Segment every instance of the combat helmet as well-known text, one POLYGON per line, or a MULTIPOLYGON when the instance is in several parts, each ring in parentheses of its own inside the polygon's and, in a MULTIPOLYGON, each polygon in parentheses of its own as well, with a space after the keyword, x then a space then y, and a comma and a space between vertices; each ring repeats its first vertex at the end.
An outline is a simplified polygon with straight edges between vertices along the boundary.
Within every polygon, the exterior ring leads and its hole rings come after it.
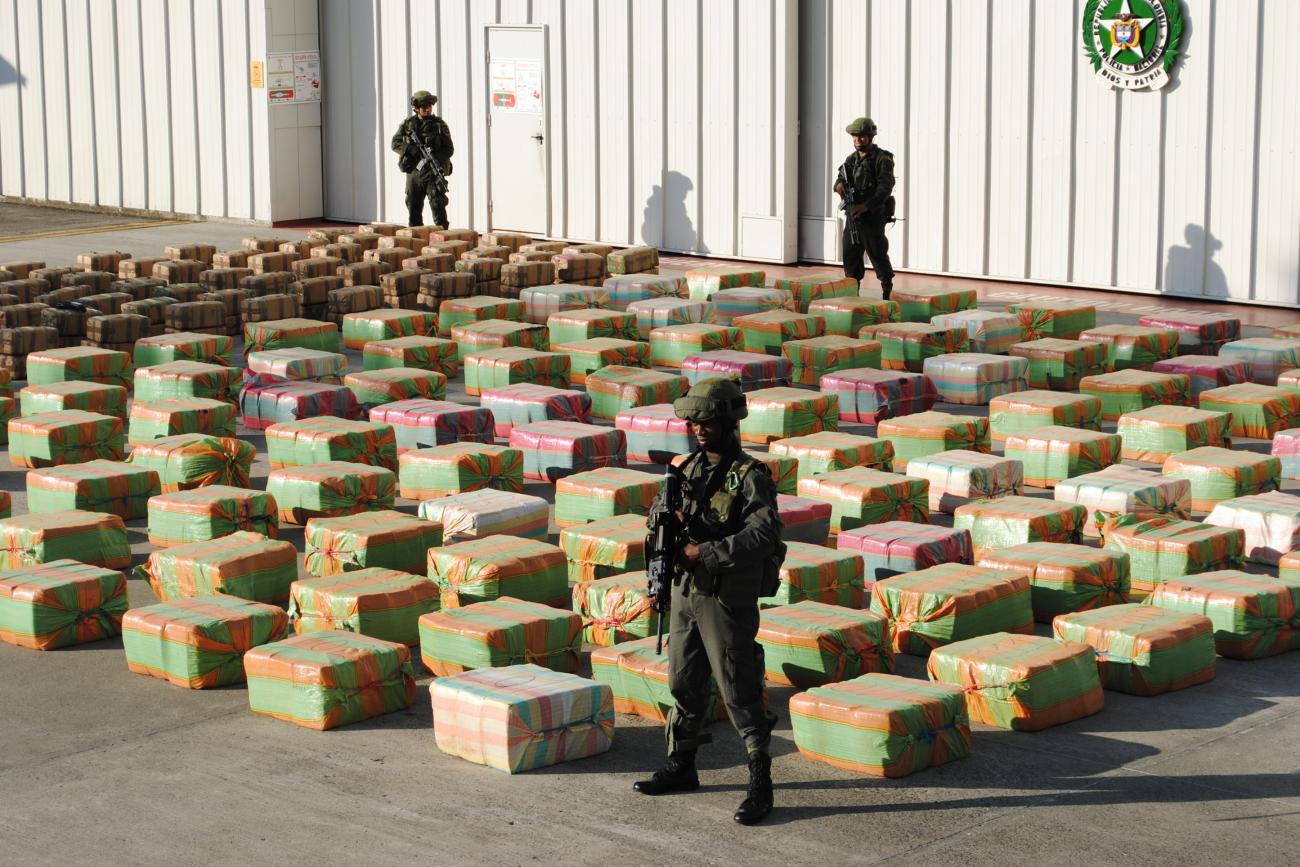
POLYGON ((877 129, 876 125, 872 119, 868 117, 863 116, 855 119, 846 127, 846 132, 852 135, 863 135, 873 137, 877 134, 877 129))
POLYGON ((748 415, 745 397, 737 381, 729 378, 709 378, 701 380, 691 387, 687 394, 675 400, 673 404, 675 415, 681 419, 697 422, 703 422, 715 419, 739 421, 748 415))
POLYGON ((420 90, 411 95, 411 107, 431 107, 435 105, 438 98, 426 90, 420 90))

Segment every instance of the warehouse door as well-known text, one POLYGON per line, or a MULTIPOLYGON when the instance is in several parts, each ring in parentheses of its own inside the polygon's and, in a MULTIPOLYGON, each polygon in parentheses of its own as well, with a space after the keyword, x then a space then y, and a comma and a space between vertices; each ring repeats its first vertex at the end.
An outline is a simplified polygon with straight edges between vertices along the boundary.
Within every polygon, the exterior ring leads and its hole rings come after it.
POLYGON ((494 230, 514 231, 535 235, 549 235, 550 194, 549 171, 549 141, 546 106, 547 88, 546 26, 487 26, 489 198, 489 225, 494 230))

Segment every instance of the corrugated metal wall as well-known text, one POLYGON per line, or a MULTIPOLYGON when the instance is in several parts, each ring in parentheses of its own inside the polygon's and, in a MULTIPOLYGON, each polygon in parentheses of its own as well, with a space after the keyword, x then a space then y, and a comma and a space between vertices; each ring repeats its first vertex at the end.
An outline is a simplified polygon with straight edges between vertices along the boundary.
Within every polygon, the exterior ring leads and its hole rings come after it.
POLYGON ((889 229, 897 268, 1291 305, 1300 303, 1300 63, 1300 4, 1287 0, 1184 0, 1183 55, 1170 86, 1158 93, 1110 91, 1096 78, 1079 44, 1083 0, 800 0, 801 56, 800 254, 807 259, 836 261, 834 205, 827 189, 834 169, 852 147, 842 127, 855 116, 869 112, 880 126, 879 144, 898 155, 898 214, 909 218, 889 229))
POLYGON ((257 0, 0 0, 0 194, 86 204, 255 220, 271 219, 265 92, 249 88, 249 60, 265 56, 265 7, 257 0))
POLYGON ((405 220, 403 180, 387 142, 407 112, 409 93, 423 87, 440 95, 437 110, 451 126, 456 147, 448 213, 454 224, 488 228, 484 27, 493 24, 546 24, 550 62, 551 235, 565 238, 653 244, 669 250, 789 261, 796 255, 795 184, 797 85, 797 0, 350 0, 322 0, 323 58, 325 69, 325 194, 327 215, 345 219, 405 220))

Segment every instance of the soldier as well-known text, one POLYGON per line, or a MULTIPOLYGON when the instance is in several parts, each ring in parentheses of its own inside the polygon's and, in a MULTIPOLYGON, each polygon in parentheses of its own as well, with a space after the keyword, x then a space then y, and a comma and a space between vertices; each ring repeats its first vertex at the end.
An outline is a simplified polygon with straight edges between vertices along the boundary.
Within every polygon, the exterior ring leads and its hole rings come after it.
POLYGON ((414 92, 411 99, 412 115, 406 118, 392 138, 390 147, 399 155, 399 168, 407 175, 406 198, 410 226, 423 225, 424 200, 428 198, 433 223, 444 228, 449 225, 446 208, 448 202, 446 177, 452 173, 451 157, 454 151, 450 130, 444 120, 432 113, 438 99, 426 90, 414 92), (416 140, 424 144, 434 161, 429 162, 416 140))
POLYGON ((683 474, 682 515, 685 539, 681 547, 672 591, 669 639, 670 688, 675 703, 666 720, 668 763, 649 779, 636 782, 633 788, 642 794, 655 795, 698 789, 695 751, 712 737, 702 733, 711 687, 711 674, 716 676, 728 716, 746 744, 750 777, 747 795, 733 818, 742 825, 754 824, 771 812, 773 801, 769 744, 776 717, 765 709, 763 697, 764 662, 762 648, 755 640, 759 622, 758 598, 775 594, 779 584, 778 570, 785 554, 774 484, 767 466, 740 450, 738 422, 747 415, 745 397, 735 380, 706 378, 673 403, 676 415, 686 421, 699 447, 680 465, 683 474))
POLYGON ((893 221, 895 204, 892 194, 895 182, 893 154, 874 145, 873 140, 878 128, 869 117, 858 117, 845 128, 852 138, 855 151, 846 158, 833 189, 842 199, 846 194, 844 179, 851 185, 854 204, 848 210, 842 241, 844 275, 861 281, 865 272, 863 257, 865 252, 881 284, 883 300, 890 298, 894 273, 888 254, 888 240, 885 233, 886 223, 893 221))

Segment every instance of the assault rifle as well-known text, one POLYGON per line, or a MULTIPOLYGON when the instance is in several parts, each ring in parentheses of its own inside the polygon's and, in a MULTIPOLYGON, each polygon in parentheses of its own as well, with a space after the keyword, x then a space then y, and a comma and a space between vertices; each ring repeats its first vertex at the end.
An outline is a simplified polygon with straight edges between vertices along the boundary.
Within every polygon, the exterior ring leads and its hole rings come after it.
POLYGON ((857 204, 854 188, 847 178, 842 163, 838 172, 837 180, 843 191, 839 206, 840 210, 844 211, 850 240, 856 247, 861 245, 859 231, 853 209, 857 204))
POLYGON ((413 127, 410 136, 410 141, 417 147, 423 158, 416 167, 416 171, 422 170, 426 164, 431 166, 438 186, 443 189, 447 188, 446 179, 441 167, 426 144, 420 138, 413 127))
POLYGON ((664 488, 659 508, 650 514, 648 522, 649 535, 647 555, 647 592, 651 599, 651 608, 658 616, 656 654, 662 654, 665 614, 669 611, 672 588, 675 578, 676 559, 682 531, 682 523, 678 516, 681 505, 681 473, 669 462, 665 465, 664 488))

